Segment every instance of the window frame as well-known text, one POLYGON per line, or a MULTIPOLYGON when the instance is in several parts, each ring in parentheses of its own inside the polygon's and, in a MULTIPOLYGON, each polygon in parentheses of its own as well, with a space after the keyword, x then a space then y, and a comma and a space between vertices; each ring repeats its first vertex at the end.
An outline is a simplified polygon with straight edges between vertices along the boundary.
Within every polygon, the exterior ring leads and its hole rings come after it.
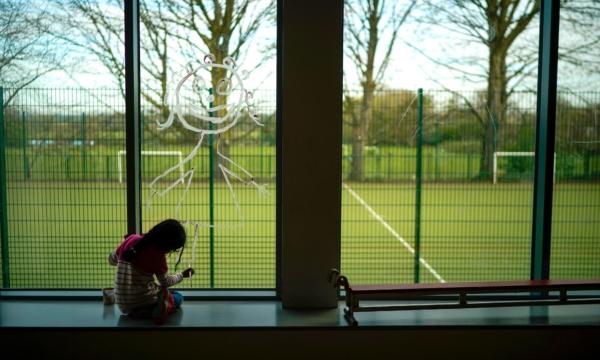
MULTIPOLYGON (((326 270, 340 264, 341 248, 340 243, 341 209, 341 164, 333 166, 330 161, 341 152, 342 101, 341 66, 336 72, 336 66, 341 65, 343 44, 343 0, 326 1, 312 0, 301 2, 277 0, 277 46, 276 141, 276 198, 275 289, 274 298, 283 300, 285 307, 336 307, 337 294, 326 283, 326 270), (314 141, 328 140, 328 149, 339 148, 326 156, 312 157, 311 161, 329 169, 325 177, 337 180, 337 193, 324 196, 329 191, 335 191, 336 187, 331 185, 323 192, 312 192, 315 188, 296 185, 285 180, 293 176, 294 158, 289 155, 296 150, 306 151, 301 142, 284 143, 292 137, 302 138, 311 135, 311 130, 293 134, 290 126, 286 127, 282 119, 290 115, 286 101, 314 89, 330 89, 327 99, 339 98, 321 111, 333 116, 325 132, 314 141), (316 53, 309 43, 300 41, 295 43, 290 35, 301 36, 302 23, 306 18, 319 19, 313 25, 330 32, 329 40, 333 39, 329 50, 318 47, 320 59, 326 65, 314 70, 320 78, 320 83, 313 83, 311 88, 307 88, 307 83, 298 82, 299 87, 287 86, 287 80, 302 62, 316 53), (290 219, 292 199, 304 198, 305 203, 312 201, 326 202, 326 206, 337 206, 337 211, 326 225, 329 236, 303 243, 288 230, 302 223, 311 223, 323 216, 324 211, 308 211, 301 213, 309 218, 290 219), (324 251, 325 255, 317 255, 309 261, 304 257, 307 252, 318 254, 324 251), (306 59, 292 58, 291 54, 305 53, 306 59), (308 290, 313 290, 314 296, 301 296, 308 290), (322 273, 322 279, 314 281, 322 273)), ((531 279, 549 279, 552 214, 554 133, 556 122, 556 90, 559 18, 559 0, 543 0, 541 9, 536 130, 534 200, 532 228, 531 279)), ((140 53, 139 0, 125 0, 124 15, 125 29, 126 136, 127 206, 127 224, 129 232, 139 232, 142 223, 141 190, 140 53)), ((9 289, 8 251, 6 226, 2 226, 2 251, 4 279, 2 293, 9 289)), ((6 206, 6 189, 0 188, 0 201, 6 206)), ((237 292, 235 298, 245 298, 237 292)), ((226 290, 218 290, 222 294, 226 295, 226 290)), ((7 183, 4 177, 0 182, 7 183)), ((0 166, 6 166, 3 160, 0 166)))

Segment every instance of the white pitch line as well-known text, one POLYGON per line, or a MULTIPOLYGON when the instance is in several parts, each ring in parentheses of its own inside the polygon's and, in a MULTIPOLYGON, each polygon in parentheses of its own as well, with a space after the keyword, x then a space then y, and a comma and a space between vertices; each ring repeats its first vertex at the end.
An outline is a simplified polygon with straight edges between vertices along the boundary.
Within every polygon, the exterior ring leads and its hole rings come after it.
MULTIPOLYGON (((369 213, 378 221, 413 255, 415 254, 414 248, 403 238, 373 209, 355 192, 347 185, 344 183, 342 183, 343 187, 362 205, 366 208, 369 213)), ((441 283, 447 283, 432 266, 421 256, 418 261, 441 283)))

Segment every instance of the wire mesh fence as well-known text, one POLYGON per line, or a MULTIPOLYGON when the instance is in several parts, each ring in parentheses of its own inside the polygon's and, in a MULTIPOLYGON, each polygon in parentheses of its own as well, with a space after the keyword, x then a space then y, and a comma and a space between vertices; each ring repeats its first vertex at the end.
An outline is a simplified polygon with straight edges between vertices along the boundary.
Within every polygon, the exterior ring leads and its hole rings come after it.
MULTIPOLYGON (((422 126, 418 126, 419 102, 416 91, 390 90, 375 92, 367 127, 361 128, 360 92, 345 93, 342 206, 342 268, 357 283, 403 283, 417 281, 503 280, 529 278, 535 131, 535 94, 527 92, 512 94, 500 121, 487 106, 485 95, 478 92, 425 91, 422 101, 422 126), (421 193, 420 206, 415 194, 421 193), (422 170, 417 174, 419 158, 422 170)), ((96 89, 22 89, 4 109, 7 209, 7 256, 2 258, 13 288, 90 288, 110 285, 114 271, 106 265, 106 254, 119 243, 126 230, 126 194, 124 101, 120 91, 96 89)), ((181 266, 193 266, 198 272, 188 285, 195 288, 274 288, 275 282, 275 92, 257 91, 257 108, 263 127, 244 120, 219 140, 220 148, 270 192, 265 197, 240 182, 232 181, 232 188, 210 165, 208 148, 204 145, 194 159, 162 180, 162 187, 194 168, 193 182, 181 206, 177 206, 185 187, 179 186, 167 196, 155 197, 147 190, 150 182, 192 151, 198 138, 178 128, 158 132, 156 122, 165 121, 161 110, 144 103, 142 142, 143 217, 145 230, 164 217, 203 220, 198 228, 187 224, 188 242, 181 266), (213 235, 206 222, 214 218, 213 235)), ((553 227, 552 277, 600 277, 600 218, 600 154, 599 93, 559 94, 553 227)))
MULTIPOLYGON (((126 232, 126 180, 124 99, 119 91, 70 89, 24 89, 19 92, 5 108, 4 115, 7 198, 7 256, 1 260, 8 265, 5 286, 16 288, 94 288, 111 285, 114 271, 107 263, 107 256, 120 242, 126 232)), ((195 139, 179 129, 161 133, 157 131, 156 121, 164 121, 150 104, 144 104, 142 144, 143 230, 147 230, 160 220, 171 217, 182 219, 206 219, 212 206, 216 221, 214 240, 209 247, 209 228, 202 223, 198 230, 187 224, 188 242, 182 256, 181 266, 193 266, 197 274, 184 285, 196 288, 275 288, 275 208, 274 105, 258 91, 254 97, 264 126, 256 127, 242 121, 225 140, 233 143, 226 152, 240 166, 252 173, 256 180, 268 190, 266 196, 260 196, 238 182, 232 185, 237 204, 231 200, 231 192, 223 179, 216 178, 213 194, 214 202, 209 204, 209 173, 208 151, 205 145, 194 160, 182 166, 182 171, 197 170, 179 214, 175 210, 184 186, 178 186, 169 194, 151 199, 148 186, 157 176, 189 154, 193 148, 195 139)), ((181 174, 177 172, 157 183, 163 187, 181 174)), ((175 270, 176 259, 169 257, 168 262, 171 269, 175 270)))
POLYGON ((579 93, 569 92, 560 94, 557 107, 556 138, 556 180, 554 184, 552 226, 552 243, 550 269, 550 277, 555 279, 566 278, 600 278, 600 162, 600 93, 579 93))
MULTIPOLYGON (((4 276, 4 284, 14 288, 94 288, 110 285, 114 274, 107 266, 107 256, 126 230, 126 188, 115 181, 104 181, 105 165, 98 160, 105 160, 111 149, 124 147, 124 101, 119 92, 110 90, 50 89, 22 89, 4 109, 6 170, 8 242, 7 258, 2 259, 10 263, 4 276)), ((14 89, 5 89, 5 93, 12 97, 14 89)))
MULTIPOLYGON (((531 92, 513 93, 499 115, 489 108, 485 92, 425 91, 422 101, 422 126, 418 125, 419 102, 417 92, 389 90, 375 92, 368 115, 364 115, 362 91, 346 93, 344 139, 344 179, 342 209, 342 268, 357 283, 393 283, 529 279, 532 229, 536 94, 531 92), (358 142, 363 148, 363 162, 352 157, 358 142), (369 124, 360 132, 366 118, 369 124)), ((570 93, 559 93, 557 112, 553 228, 551 270, 553 278, 587 278, 600 276, 600 123, 600 93, 570 93)))

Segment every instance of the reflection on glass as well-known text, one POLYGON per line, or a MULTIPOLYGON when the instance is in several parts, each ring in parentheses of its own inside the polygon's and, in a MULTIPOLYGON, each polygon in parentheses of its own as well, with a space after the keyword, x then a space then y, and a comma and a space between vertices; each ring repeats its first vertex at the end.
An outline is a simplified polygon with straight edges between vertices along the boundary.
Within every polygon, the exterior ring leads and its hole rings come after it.
POLYGON ((600 70, 597 63, 600 58, 600 5, 593 2, 566 2, 561 8, 559 45, 557 111, 555 146, 555 178, 553 200, 552 233, 550 275, 552 279, 579 278, 598 278, 600 273, 600 97, 597 86, 600 81, 600 70))
POLYGON ((199 288, 273 288, 275 284, 275 94, 275 1, 240 1, 186 2, 167 0, 145 0, 141 2, 142 85, 144 130, 142 159, 144 216, 144 228, 165 218, 176 218, 185 223, 189 240, 181 261, 197 270, 189 286, 199 288))
POLYGON ((539 3, 503 2, 498 9, 489 9, 490 1, 389 1, 356 0, 347 2, 345 25, 345 89, 344 110, 342 268, 354 283, 390 283, 528 279, 531 230, 533 164, 539 3), (417 97, 417 88, 424 88, 422 102, 417 97))
POLYGON ((115 272, 107 265, 107 255, 120 241, 126 228, 125 187, 117 182, 117 152, 125 147, 124 98, 119 85, 123 84, 122 37, 122 5, 115 1, 98 1, 78 2, 7 0, 0 2, 0 83, 2 90, 4 111, 2 119, 5 133, 6 170, 0 176, 6 179, 7 224, 8 244, 3 259, 3 285, 15 288, 98 288, 110 286, 115 272))

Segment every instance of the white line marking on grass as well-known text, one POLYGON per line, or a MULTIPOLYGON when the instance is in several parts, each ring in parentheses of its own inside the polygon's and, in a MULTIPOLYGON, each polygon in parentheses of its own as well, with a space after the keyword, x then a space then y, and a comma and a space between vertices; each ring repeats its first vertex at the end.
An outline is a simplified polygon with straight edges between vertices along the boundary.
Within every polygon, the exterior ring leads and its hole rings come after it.
MULTIPOLYGON (((342 183, 343 187, 362 205, 363 205, 370 214, 378 221, 414 256, 415 252, 414 248, 403 238, 372 208, 354 191, 350 187, 344 183, 342 183)), ((432 266, 421 256, 418 261, 441 283, 447 283, 432 266)))

